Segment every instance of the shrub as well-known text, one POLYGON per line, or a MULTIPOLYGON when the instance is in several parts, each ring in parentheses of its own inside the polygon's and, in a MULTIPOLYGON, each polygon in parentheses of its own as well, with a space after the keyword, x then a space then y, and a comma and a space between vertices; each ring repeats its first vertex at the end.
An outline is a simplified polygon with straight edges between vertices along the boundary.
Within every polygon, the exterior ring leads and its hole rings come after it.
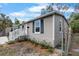
POLYGON ((54 49, 52 48, 48 48, 48 52, 53 53, 54 49))
POLYGON ((30 39, 27 40, 29 41, 33 44, 35 44, 35 46, 40 45, 42 49, 43 48, 47 48, 45 49, 51 48, 49 49, 53 48, 51 47, 49 42, 49 44, 44 40, 40 42, 35 39, 32 40, 30 39))
POLYGON ((34 39, 34 40, 29 39, 29 42, 30 40, 32 44, 35 44, 35 46, 39 45, 39 42, 38 41, 34 39))
POLYGON ((53 48, 50 46, 50 43, 48 43, 44 40, 39 44, 43 47, 41 48, 47 48, 45 49, 49 48, 53 48))
POLYGON ((35 44, 35 46, 40 45, 42 49, 43 48, 47 48, 45 49, 49 48, 53 48, 49 45, 51 44, 49 44, 44 40, 40 42, 34 39, 33 40, 29 39, 28 41, 29 41, 33 44, 35 44))
MULTIPOLYGON (((52 48, 50 44, 51 43, 48 43, 44 40, 40 42, 35 39, 25 38, 23 40, 21 36, 21 39, 18 39, 17 37, 16 41, 19 42, 28 41, 32 43, 33 44, 35 44, 35 46, 40 45, 42 49, 43 48, 47 48, 46 49, 50 48, 51 49, 52 48)), ((10 44, 14 43, 14 41, 10 41, 10 42, 7 43, 10 44)), ((19 36, 19 38, 20 38, 20 37, 19 36)))
POLYGON ((31 43, 34 44, 37 42, 35 40, 31 40, 30 38, 31 43))
POLYGON ((77 33, 78 32, 79 34, 79 20, 73 20, 70 24, 70 25, 72 29, 73 33, 77 33))

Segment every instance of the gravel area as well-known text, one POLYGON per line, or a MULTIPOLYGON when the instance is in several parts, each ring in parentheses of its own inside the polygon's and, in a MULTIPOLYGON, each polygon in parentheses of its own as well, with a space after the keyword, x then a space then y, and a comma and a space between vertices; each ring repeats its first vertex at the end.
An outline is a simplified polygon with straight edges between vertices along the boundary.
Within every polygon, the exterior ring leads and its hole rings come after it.
POLYGON ((55 49, 53 49, 53 52, 49 52, 48 49, 41 48, 41 46, 39 45, 35 46, 37 45, 33 44, 30 42, 24 41, 26 42, 16 42, 12 44, 6 44, 0 45, 0 56, 58 56, 62 54, 60 54, 61 52, 59 50, 55 49))

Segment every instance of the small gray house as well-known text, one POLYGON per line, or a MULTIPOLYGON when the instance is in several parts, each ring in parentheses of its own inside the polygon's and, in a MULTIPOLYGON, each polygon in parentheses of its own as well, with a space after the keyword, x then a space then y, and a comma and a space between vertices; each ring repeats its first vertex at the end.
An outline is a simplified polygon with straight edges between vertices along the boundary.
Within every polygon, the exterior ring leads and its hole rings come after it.
POLYGON ((68 24, 67 19, 64 17, 65 16, 60 13, 56 12, 50 12, 46 14, 45 14, 31 20, 26 22, 24 26, 25 27, 25 31, 26 35, 28 35, 29 38, 33 40, 38 40, 36 41, 42 42, 43 40, 50 44, 52 47, 55 47, 61 43, 61 42, 63 38, 63 42, 67 41, 68 39, 68 24))

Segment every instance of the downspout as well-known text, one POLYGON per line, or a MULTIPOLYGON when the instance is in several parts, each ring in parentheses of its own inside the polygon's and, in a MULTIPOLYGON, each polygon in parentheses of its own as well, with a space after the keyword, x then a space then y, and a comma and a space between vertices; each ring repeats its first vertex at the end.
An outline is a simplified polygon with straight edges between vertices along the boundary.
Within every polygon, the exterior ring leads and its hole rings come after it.
POLYGON ((64 33, 64 21, 62 19, 62 35, 63 33, 62 40, 61 46, 62 48, 62 54, 61 55, 63 56, 64 45, 63 45, 64 33))
POLYGON ((52 34, 53 38, 52 36, 53 40, 53 47, 55 47, 55 15, 53 15, 53 23, 52 21, 53 28, 53 32, 52 34))

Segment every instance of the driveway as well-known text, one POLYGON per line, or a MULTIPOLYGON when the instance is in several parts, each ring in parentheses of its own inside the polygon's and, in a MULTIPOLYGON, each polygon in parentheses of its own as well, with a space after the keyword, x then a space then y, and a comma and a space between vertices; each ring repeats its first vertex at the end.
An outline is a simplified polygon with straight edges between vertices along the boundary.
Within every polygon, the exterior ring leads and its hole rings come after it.
POLYGON ((0 44, 6 44, 4 43, 8 42, 8 37, 6 36, 2 36, 4 37, 0 37, 0 44))

